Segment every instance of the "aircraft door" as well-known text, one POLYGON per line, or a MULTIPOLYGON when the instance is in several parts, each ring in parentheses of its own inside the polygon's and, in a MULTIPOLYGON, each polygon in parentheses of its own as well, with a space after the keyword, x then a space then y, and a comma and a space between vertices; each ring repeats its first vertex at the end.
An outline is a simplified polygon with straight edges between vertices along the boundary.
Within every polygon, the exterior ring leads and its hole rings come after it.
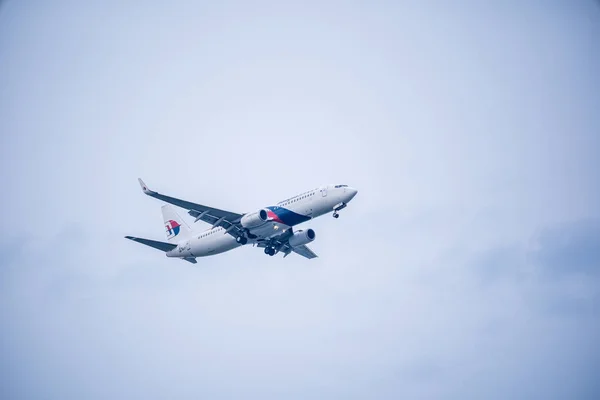
POLYGON ((327 187, 325 186, 326 187, 322 187, 321 190, 322 197, 326 197, 327 195, 327 187))
POLYGON ((309 194, 305 200, 305 210, 304 214, 308 216, 312 217, 313 211, 313 196, 309 194))

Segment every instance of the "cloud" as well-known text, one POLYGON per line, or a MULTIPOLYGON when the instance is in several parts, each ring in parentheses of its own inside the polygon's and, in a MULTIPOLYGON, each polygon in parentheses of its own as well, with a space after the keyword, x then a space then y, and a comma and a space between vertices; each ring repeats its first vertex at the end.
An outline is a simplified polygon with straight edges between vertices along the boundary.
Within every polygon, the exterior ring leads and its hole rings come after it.
POLYGON ((600 278, 600 220, 591 218, 562 224, 543 229, 533 240, 532 248, 528 254, 533 262, 540 266, 544 273, 557 276, 575 274, 581 274, 593 278, 600 278))
MULTIPOLYGON (((395 251, 373 264, 371 252, 357 244, 354 252, 318 260, 320 264, 306 264, 297 259, 276 260, 261 258, 266 263, 249 266, 243 260, 253 256, 253 249, 242 249, 193 267, 163 258, 123 240, 104 239, 98 245, 93 238, 105 236, 71 225, 46 241, 24 240, 20 252, 5 244, 11 261, 4 265, 2 276, 2 334, 4 390, 10 398, 37 398, 42 392, 58 399, 67 396, 94 398, 113 397, 239 397, 249 393, 263 398, 320 396, 363 398, 376 393, 379 398, 411 397, 448 398, 480 397, 505 399, 520 382, 529 382, 525 397, 564 398, 571 394, 594 395, 598 389, 588 371, 597 365, 594 352, 587 352, 593 341, 597 320, 578 309, 552 310, 553 304, 564 304, 572 298, 565 275, 552 273, 552 279, 539 279, 545 273, 530 262, 538 258, 525 256, 546 247, 530 248, 517 244, 498 246, 471 259, 458 251, 452 259, 434 258, 431 265, 410 266, 402 261, 418 259, 395 251), (560 388, 546 382, 568 375, 571 383, 560 388), (114 252, 88 257, 108 245, 126 258, 113 257, 114 252), (437 279, 423 279, 422 268, 438 275, 437 279), (129 258, 122 249, 135 249, 136 258, 129 258), (75 231, 79 240, 63 240, 75 231), (37 382, 37 388, 26 385, 27 379, 37 382), (560 347, 572 341, 567 352, 560 347)), ((541 232, 555 232, 567 227, 572 236, 584 238, 589 224, 576 222, 551 226, 541 232)), ((337 248, 334 242, 326 245, 330 252, 337 248)))
POLYGON ((538 230, 528 241, 522 243, 516 242, 509 245, 499 245, 477 253, 471 257, 467 264, 479 283, 491 290, 500 290, 509 286, 527 300, 524 305, 533 309, 565 318, 573 318, 600 315, 600 221, 594 217, 551 225, 538 230))

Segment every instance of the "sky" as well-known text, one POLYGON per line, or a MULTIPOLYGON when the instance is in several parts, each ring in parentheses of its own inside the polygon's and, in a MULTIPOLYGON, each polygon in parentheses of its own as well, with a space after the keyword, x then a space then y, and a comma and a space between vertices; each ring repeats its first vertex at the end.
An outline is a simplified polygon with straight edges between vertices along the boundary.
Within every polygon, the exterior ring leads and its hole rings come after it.
POLYGON ((4 1, 0 5, 0 178, 3 231, 0 241, 0 399, 198 399, 307 399, 600 399, 600 157, 600 5, 594 1, 318 2, 202 2, 4 1), (360 191, 338 220, 325 216, 300 226, 314 228, 317 259, 269 257, 249 246, 190 264, 124 239, 125 234, 165 241, 159 202, 141 194, 137 177, 159 192, 236 212, 251 212, 325 183, 349 184, 360 191))

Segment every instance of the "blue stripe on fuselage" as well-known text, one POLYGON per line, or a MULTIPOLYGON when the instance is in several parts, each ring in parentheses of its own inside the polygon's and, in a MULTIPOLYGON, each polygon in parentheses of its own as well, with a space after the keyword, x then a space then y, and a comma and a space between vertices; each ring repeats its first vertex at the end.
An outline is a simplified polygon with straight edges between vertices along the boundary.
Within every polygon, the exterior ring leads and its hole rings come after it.
POLYGON ((297 213, 285 208, 278 206, 272 206, 267 208, 272 211, 273 211, 282 222, 284 224, 289 226, 293 226, 312 219, 308 216, 297 213))

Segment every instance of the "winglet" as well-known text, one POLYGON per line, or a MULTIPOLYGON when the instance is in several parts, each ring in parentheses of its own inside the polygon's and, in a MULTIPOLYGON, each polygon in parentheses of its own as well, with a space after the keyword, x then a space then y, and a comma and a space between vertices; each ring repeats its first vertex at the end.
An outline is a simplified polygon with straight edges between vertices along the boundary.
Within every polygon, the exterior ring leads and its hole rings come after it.
POLYGON ((149 195, 155 192, 151 191, 143 181, 141 178, 138 178, 139 183, 142 189, 145 194, 149 195))

